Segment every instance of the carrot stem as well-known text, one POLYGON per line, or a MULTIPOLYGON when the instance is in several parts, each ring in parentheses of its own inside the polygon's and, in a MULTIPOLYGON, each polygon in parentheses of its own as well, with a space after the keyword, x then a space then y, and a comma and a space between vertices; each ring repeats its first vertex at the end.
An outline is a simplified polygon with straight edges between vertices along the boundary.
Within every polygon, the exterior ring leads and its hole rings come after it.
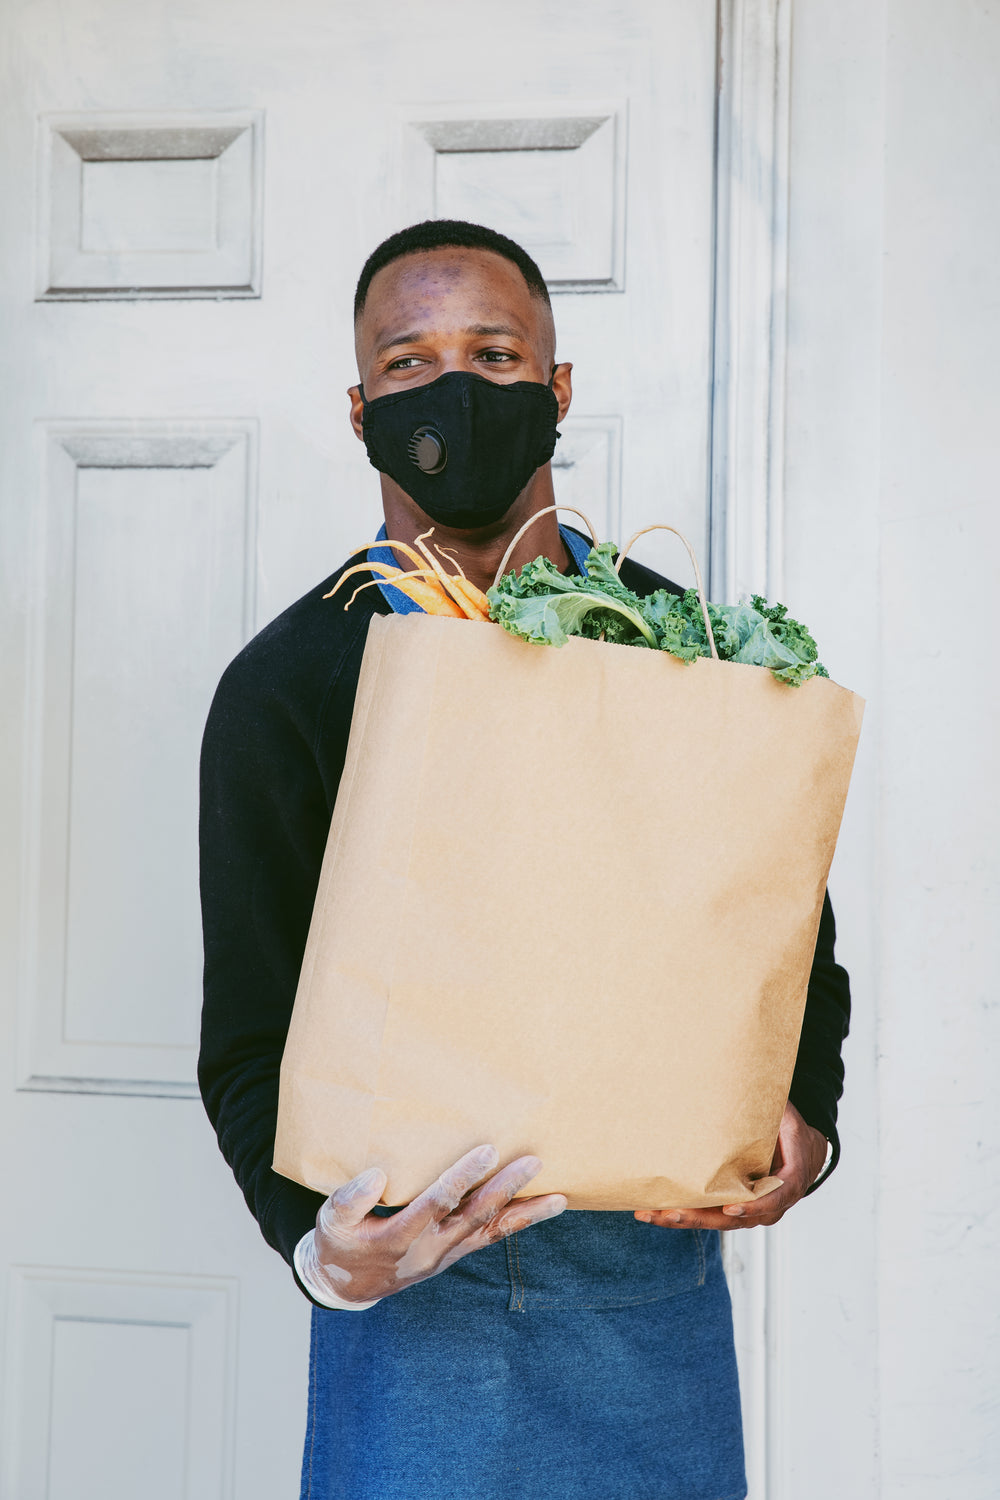
POLYGON ((332 598, 348 578, 360 572, 375 572, 381 574, 384 578, 388 578, 401 571, 398 567, 382 564, 365 562, 346 569, 334 587, 328 593, 324 595, 324 599, 332 598))
MULTIPOLYGON (((446 615, 457 618, 465 617, 463 612, 444 590, 430 570, 400 570, 396 575, 385 580, 393 587, 397 588, 422 607, 429 614, 446 615)), ((381 580, 375 579, 359 585, 345 605, 345 610, 349 608, 359 593, 365 589, 377 585, 381 580)))
POLYGON ((348 555, 354 555, 359 552, 375 547, 386 547, 404 554, 419 567, 423 567, 425 563, 424 557, 407 544, 397 541, 387 540, 379 542, 369 542, 353 549, 348 555))
POLYGON ((434 528, 431 528, 416 538, 416 545, 435 569, 442 585, 458 605, 466 617, 472 619, 483 619, 483 613, 480 607, 471 603, 465 593, 460 580, 447 573, 426 544, 425 539, 433 535, 434 528))
POLYGON ((381 575, 357 587, 344 607, 348 609, 363 589, 383 580, 398 588, 428 612, 477 620, 487 620, 489 606, 485 595, 466 576, 460 564, 450 551, 435 544, 433 549, 457 571, 450 574, 426 544, 434 531, 433 527, 416 538, 416 548, 400 542, 365 543, 354 549, 351 556, 375 546, 386 546, 404 555, 417 566, 412 569, 403 569, 393 565, 368 561, 356 564, 344 571, 334 588, 323 597, 331 598, 349 577, 365 572, 381 575))
POLYGON ((456 571, 456 576, 463 580, 466 580, 466 575, 452 549, 446 549, 438 544, 434 544, 434 550, 442 557, 447 558, 456 571))

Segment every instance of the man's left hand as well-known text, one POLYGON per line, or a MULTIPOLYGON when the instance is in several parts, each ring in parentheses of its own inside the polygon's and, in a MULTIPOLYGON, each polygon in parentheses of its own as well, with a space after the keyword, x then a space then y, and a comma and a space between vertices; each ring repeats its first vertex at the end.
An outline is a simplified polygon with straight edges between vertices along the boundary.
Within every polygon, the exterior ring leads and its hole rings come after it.
POLYGON ((821 1132, 807 1124, 790 1101, 785 1107, 770 1173, 779 1177, 782 1185, 753 1201, 719 1208, 640 1210, 635 1213, 637 1220, 669 1228, 697 1228, 727 1230, 775 1224, 803 1196, 822 1170, 826 1159, 828 1144, 821 1132))

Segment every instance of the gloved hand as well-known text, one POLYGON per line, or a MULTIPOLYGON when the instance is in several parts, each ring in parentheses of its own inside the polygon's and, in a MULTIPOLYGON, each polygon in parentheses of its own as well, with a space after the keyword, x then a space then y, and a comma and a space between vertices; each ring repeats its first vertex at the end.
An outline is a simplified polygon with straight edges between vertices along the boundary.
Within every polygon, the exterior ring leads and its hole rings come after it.
POLYGON ((337 1302, 367 1304, 435 1275, 473 1251, 563 1212, 567 1200, 560 1194, 510 1201, 541 1170, 541 1162, 532 1155, 519 1158, 492 1176, 499 1157, 492 1145, 473 1149, 447 1170, 424 1192, 399 1213, 384 1218, 371 1213, 385 1189, 386 1175, 372 1167, 333 1193, 319 1209, 315 1230, 299 1244, 296 1261, 303 1282, 320 1301, 327 1295, 337 1302))

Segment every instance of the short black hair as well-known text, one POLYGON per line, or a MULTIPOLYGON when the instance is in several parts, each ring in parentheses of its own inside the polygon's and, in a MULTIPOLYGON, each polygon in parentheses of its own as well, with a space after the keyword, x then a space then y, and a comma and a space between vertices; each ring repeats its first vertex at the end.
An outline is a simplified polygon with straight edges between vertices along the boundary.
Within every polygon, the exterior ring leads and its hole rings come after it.
POLYGON ((356 320, 363 311, 372 279, 385 266, 409 254, 449 247, 467 248, 491 251, 513 263, 521 273, 531 294, 551 306, 548 290, 539 267, 529 254, 510 238, 488 227, 467 222, 445 219, 435 219, 421 222, 397 232, 381 243, 368 258, 362 270, 355 293, 354 316, 356 320))

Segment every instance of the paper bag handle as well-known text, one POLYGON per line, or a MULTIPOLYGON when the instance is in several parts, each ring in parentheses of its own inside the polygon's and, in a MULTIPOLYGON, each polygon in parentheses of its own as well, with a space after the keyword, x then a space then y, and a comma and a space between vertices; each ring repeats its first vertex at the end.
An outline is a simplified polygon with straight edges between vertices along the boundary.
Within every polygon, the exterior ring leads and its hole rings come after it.
POLYGON ((621 566, 632 547, 639 537, 649 532, 660 529, 669 531, 678 536, 688 552, 694 571, 698 596, 712 658, 719 659, 713 631, 709 615, 702 577, 695 552, 687 539, 678 529, 664 523, 656 523, 637 530, 619 553, 615 566, 616 573, 620 574, 621 566))
MULTIPOLYGON (((615 566, 616 573, 620 574, 621 566, 635 542, 644 534, 659 529, 669 531, 678 536, 686 548, 694 570, 696 586, 712 658, 719 659, 702 580, 702 576, 695 552, 686 537, 677 529, 664 523, 654 523, 635 532, 624 547, 620 549, 615 566)), ((594 523, 577 507, 553 505, 536 512, 520 527, 510 543, 499 565, 494 581, 494 588, 498 585, 506 570, 517 544, 533 524, 541 517, 560 510, 568 511, 580 517, 585 523, 595 546, 599 545, 594 523)))
POLYGON ((499 565, 494 581, 494 588, 498 585, 506 570, 511 557, 518 543, 531 526, 541 517, 560 510, 573 512, 585 522, 595 546, 599 543, 596 531, 592 523, 585 513, 572 506, 552 505, 536 512, 520 527, 508 547, 499 565))

